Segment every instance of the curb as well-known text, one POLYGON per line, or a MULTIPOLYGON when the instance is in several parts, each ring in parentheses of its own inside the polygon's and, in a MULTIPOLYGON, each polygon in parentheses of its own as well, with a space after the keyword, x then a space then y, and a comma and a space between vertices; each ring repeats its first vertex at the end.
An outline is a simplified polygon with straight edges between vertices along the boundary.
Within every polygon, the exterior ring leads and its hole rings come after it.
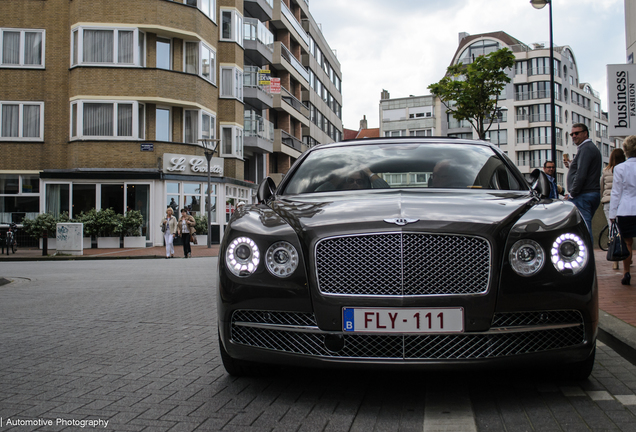
POLYGON ((636 350, 636 327, 633 326, 623 321, 604 311, 599 309, 599 327, 604 331, 623 343, 636 350))

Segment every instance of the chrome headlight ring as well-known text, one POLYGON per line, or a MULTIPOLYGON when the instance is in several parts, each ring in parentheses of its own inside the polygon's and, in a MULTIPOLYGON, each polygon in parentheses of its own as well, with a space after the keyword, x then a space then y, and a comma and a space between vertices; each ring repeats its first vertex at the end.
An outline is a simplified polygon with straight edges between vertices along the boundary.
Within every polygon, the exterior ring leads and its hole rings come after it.
POLYGON ((542 269, 545 261, 545 254, 542 248, 536 241, 529 239, 524 239, 516 241, 509 252, 509 259, 512 269, 521 276, 528 277, 535 275, 542 269))
POLYGON ((227 268, 236 276, 241 277, 247 277, 253 274, 256 270, 260 262, 260 254, 259 249, 255 242, 248 237, 238 237, 229 244, 225 256, 227 268))
POLYGON ((276 277, 285 278, 291 276, 298 266, 299 262, 299 258, 297 250, 289 243, 282 240, 271 245, 267 250, 265 260, 266 266, 269 272, 276 277))
POLYGON ((584 242, 577 234, 567 233, 559 236, 553 243, 551 251, 551 260, 554 266, 560 273, 569 274, 576 274, 583 270, 587 263, 589 258, 589 252, 584 242))

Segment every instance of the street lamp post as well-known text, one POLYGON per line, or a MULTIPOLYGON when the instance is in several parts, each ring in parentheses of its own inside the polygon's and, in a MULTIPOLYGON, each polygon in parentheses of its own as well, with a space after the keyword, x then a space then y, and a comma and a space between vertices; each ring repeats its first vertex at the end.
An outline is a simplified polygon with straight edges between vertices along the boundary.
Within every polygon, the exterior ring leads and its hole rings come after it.
POLYGON ((207 201, 206 205, 207 209, 207 229, 208 233, 207 238, 207 248, 211 248, 211 187, 211 160, 216 150, 216 148, 220 139, 204 138, 198 140, 202 142, 207 163, 207 201))
POLYGON ((550 38, 549 42, 550 46, 550 97, 551 101, 550 105, 551 109, 551 144, 552 160, 556 165, 557 161, 556 140, 556 116, 555 93, 554 55, 553 36, 552 4, 552 0, 529 0, 532 6, 537 9, 542 9, 547 3, 549 6, 549 28, 550 38))

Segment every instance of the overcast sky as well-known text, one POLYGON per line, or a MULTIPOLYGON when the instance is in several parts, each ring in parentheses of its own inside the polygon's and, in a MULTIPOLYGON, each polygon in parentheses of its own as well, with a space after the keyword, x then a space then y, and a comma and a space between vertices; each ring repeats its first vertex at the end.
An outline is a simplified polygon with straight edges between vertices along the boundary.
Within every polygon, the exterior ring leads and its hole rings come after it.
MULTIPOLYGON (((370 128, 379 126, 379 100, 382 89, 388 90, 392 98, 430 94, 426 86, 441 80, 458 46, 458 33, 465 32, 471 34, 504 31, 528 45, 537 42, 549 43, 549 23, 548 6, 540 10, 533 9, 528 0, 309 0, 310 11, 322 28, 325 37, 341 63, 343 77, 343 120, 345 128, 357 130, 362 116, 366 115, 370 128)), ((578 65, 580 80, 591 84, 593 88, 601 93, 602 109, 607 111, 606 64, 625 63, 625 51, 624 0, 553 0, 554 42, 556 46, 567 45, 572 48, 578 65)))

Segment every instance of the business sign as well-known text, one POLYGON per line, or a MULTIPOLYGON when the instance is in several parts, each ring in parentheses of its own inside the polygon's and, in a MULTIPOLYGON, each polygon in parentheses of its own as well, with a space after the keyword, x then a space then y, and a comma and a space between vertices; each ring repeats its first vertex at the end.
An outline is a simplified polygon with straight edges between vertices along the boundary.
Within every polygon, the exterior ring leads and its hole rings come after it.
MULTIPOLYGON (((207 160, 204 156, 182 155, 165 153, 163 156, 163 172, 167 174, 196 175, 207 174, 207 160)), ((212 176, 223 176, 224 158, 215 158, 213 157, 210 162, 210 171, 212 176)))
POLYGON ((271 78, 270 89, 270 94, 279 94, 281 93, 281 89, 280 78, 273 77, 271 78))
POLYGON ((617 65, 607 65, 609 114, 609 135, 615 137, 624 137, 636 134, 636 64, 619 64, 617 65))
POLYGON ((259 84, 265 86, 271 85, 270 84, 271 70, 259 70, 259 84))

